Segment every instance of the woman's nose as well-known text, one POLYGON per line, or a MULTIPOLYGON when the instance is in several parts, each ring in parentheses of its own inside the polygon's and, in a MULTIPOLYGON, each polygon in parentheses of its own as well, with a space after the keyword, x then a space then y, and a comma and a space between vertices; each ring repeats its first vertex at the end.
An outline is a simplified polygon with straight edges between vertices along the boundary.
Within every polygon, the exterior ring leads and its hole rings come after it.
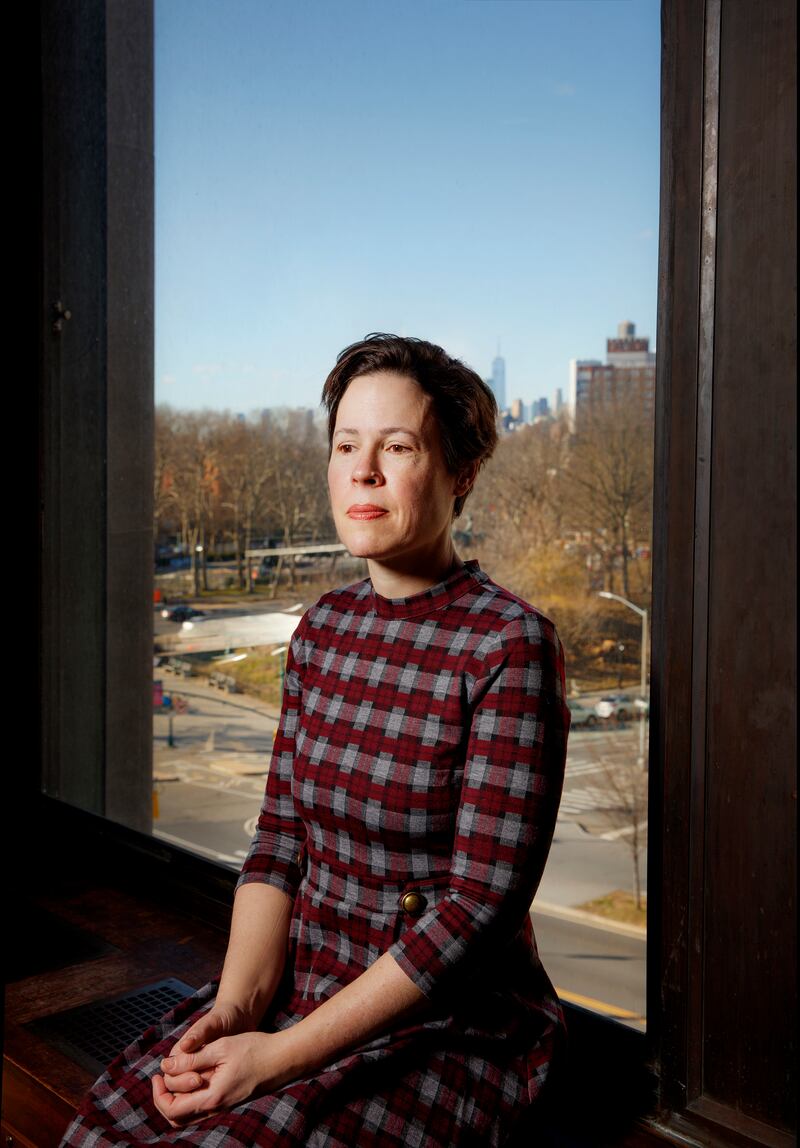
POLYGON ((380 485, 383 480, 377 456, 374 452, 363 451, 359 453, 354 464, 351 477, 354 483, 363 483, 369 485, 380 485))

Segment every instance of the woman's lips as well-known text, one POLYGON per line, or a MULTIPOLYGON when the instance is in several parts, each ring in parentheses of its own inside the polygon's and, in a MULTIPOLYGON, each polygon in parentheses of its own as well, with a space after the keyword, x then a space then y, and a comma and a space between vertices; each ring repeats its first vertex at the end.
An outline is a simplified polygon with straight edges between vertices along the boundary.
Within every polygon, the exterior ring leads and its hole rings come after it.
POLYGON ((379 518, 388 513, 385 508, 372 504, 353 504, 347 511, 347 516, 355 520, 370 520, 379 518))

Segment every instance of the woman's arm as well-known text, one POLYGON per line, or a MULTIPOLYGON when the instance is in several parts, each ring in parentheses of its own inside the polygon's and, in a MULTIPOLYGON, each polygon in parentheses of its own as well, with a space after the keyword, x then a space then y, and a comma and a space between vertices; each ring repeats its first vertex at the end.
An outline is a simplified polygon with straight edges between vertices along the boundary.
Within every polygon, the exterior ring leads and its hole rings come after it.
POLYGON ((271 885, 249 883, 239 887, 236 892, 228 947, 216 999, 221 1003, 234 1003, 252 1018, 252 1028, 257 1027, 270 1004, 282 976, 286 960, 292 904, 291 898, 271 885))
POLYGON ((228 948, 214 1006, 188 1030, 172 1049, 172 1053, 197 1051, 204 1045, 221 1037, 256 1029, 270 1004, 281 980, 286 960, 292 901, 286 894, 270 885, 246 884, 236 891, 228 948))
POLYGON ((563 783, 570 716, 566 701, 564 653, 552 622, 533 610, 509 620, 474 661, 470 699, 473 709, 453 843, 448 892, 388 949, 401 968, 425 994, 433 999, 480 974, 522 928, 544 869, 553 835, 563 783))
POLYGON ((278 987, 286 961, 291 907, 301 880, 300 859, 305 842, 305 828, 296 814, 291 789, 297 723, 302 689, 298 665, 302 649, 303 622, 302 618, 289 647, 280 720, 276 733, 264 797, 256 831, 237 886, 228 949, 214 1007, 186 1032, 173 1050, 195 1051, 204 1043, 229 1035, 257 1029, 278 987))
POLYGON ((402 970, 388 951, 350 983, 320 1005, 305 1018, 284 1032, 281 1053, 288 1079, 298 1078, 332 1063, 350 1050, 385 1032, 426 1007, 427 999, 402 970))
POLYGON ((328 1064, 425 1007, 427 999, 387 952, 359 976, 291 1028, 275 1033, 251 1032, 216 1040, 193 1052, 178 1052, 161 1062, 165 1078, 153 1077, 154 1102, 165 1117, 175 1126, 196 1122, 252 1097, 275 1090, 328 1064))

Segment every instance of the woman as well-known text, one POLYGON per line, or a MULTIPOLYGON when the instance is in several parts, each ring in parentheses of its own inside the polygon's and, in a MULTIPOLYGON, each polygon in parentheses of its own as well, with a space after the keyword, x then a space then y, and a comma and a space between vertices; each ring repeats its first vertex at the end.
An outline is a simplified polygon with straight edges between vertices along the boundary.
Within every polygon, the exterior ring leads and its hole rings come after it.
POLYGON ((96 1085, 66 1135, 66 1144, 167 1143, 422 1147, 503 1144, 525 1118, 541 1091, 563 1025, 558 1000, 538 958, 528 912, 549 850, 562 785, 568 723, 562 651, 552 623, 455 554, 451 527, 496 441, 494 400, 480 377, 431 343, 376 334, 342 352, 323 389, 330 434, 329 489, 338 534, 352 555, 366 557, 370 579, 327 594, 303 616, 290 646, 281 719, 257 830, 237 888, 228 950, 219 985, 208 985, 118 1059, 96 1085))

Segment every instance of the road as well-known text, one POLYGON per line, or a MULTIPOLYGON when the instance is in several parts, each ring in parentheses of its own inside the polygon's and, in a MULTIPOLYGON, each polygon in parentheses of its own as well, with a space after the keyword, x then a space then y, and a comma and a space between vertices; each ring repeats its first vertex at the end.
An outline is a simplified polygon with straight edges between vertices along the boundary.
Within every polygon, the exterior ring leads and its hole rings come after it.
POLYGON ((158 784, 159 815, 154 824, 154 830, 157 835, 238 870, 247 851, 255 826, 264 790, 264 778, 234 775, 214 765, 213 761, 182 760, 178 758, 174 764, 174 780, 158 784))
MULTIPOLYGON (((543 962, 563 998, 610 1015, 641 1029, 645 1008, 645 937, 597 925, 577 915, 571 919, 572 908, 610 891, 631 886, 632 864, 627 838, 614 816, 597 808, 609 802, 602 778, 609 763, 625 767, 638 750, 636 729, 575 731, 571 736, 564 796, 548 865, 534 904, 535 929, 543 962)), ((154 724, 158 809, 155 834, 238 870, 247 851, 260 806, 276 722, 273 709, 241 696, 228 697, 196 680, 169 680, 172 690, 186 698, 190 710, 173 718, 173 747, 169 746, 169 723, 165 715, 155 715, 154 724)))
POLYGON ((571 921, 537 911, 535 902, 532 917, 541 960, 562 999, 618 1020, 640 1031, 645 1028, 646 944, 644 937, 627 935, 581 921, 571 921))

